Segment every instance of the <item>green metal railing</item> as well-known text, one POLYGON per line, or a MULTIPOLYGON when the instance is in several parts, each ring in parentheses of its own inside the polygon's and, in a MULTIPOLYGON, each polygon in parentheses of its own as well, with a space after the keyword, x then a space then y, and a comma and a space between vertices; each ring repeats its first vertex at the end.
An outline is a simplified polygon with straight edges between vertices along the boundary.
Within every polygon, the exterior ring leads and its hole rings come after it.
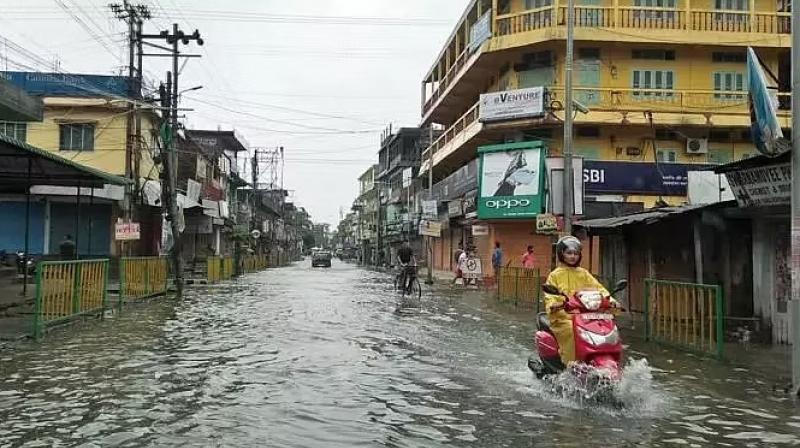
POLYGON ((721 359, 724 354, 724 301, 722 289, 719 285, 712 285, 645 279, 644 296, 645 339, 711 355, 721 359))
POLYGON ((537 312, 541 309, 541 288, 542 280, 539 269, 533 269, 518 267, 503 267, 496 270, 497 299, 501 301, 513 301, 515 306, 520 306, 533 309, 535 308, 537 312))
POLYGON ((109 263, 108 259, 92 260, 40 262, 37 267, 36 276, 36 295, 33 320, 33 336, 38 339, 43 335, 47 327, 53 325, 74 319, 80 316, 92 314, 102 315, 108 304, 108 281, 109 263))
POLYGON ((164 257, 122 257, 120 261, 119 269, 120 281, 119 308, 126 301, 139 299, 166 294, 168 277, 168 259, 164 257))

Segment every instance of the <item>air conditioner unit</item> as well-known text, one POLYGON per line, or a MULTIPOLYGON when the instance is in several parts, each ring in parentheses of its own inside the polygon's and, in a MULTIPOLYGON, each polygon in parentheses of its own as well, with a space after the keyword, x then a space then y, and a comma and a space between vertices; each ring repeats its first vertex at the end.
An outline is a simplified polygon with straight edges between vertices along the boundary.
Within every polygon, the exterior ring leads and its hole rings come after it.
POLYGON ((704 154, 708 154, 708 139, 702 138, 688 138, 686 144, 686 153, 691 155, 704 154))

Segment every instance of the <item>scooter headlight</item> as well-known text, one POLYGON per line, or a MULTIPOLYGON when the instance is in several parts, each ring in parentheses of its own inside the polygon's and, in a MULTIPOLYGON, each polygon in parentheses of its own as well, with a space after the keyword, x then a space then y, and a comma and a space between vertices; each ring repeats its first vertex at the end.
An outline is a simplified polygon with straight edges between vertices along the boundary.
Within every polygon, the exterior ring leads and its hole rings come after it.
POLYGON ((613 329, 612 331, 605 335, 590 332, 586 330, 579 328, 578 333, 583 340, 594 346, 609 345, 614 345, 619 343, 619 333, 617 328, 613 329))

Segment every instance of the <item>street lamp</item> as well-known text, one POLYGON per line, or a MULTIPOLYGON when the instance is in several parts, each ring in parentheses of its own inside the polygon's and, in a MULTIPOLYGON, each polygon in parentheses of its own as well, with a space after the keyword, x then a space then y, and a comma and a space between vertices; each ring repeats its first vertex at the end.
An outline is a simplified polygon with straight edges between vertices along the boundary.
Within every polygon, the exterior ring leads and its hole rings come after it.
POLYGON ((185 93, 192 91, 196 91, 201 89, 204 87, 201 85, 193 87, 180 91, 178 94, 178 96, 180 96, 185 93))

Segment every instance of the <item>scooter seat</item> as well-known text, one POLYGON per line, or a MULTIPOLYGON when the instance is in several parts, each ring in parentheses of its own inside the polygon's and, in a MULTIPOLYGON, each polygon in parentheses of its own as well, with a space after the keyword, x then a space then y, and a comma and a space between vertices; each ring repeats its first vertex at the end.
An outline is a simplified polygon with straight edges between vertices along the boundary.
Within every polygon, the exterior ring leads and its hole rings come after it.
POLYGON ((548 314, 544 312, 541 312, 537 314, 538 320, 538 329, 541 331, 551 332, 549 319, 548 314))

